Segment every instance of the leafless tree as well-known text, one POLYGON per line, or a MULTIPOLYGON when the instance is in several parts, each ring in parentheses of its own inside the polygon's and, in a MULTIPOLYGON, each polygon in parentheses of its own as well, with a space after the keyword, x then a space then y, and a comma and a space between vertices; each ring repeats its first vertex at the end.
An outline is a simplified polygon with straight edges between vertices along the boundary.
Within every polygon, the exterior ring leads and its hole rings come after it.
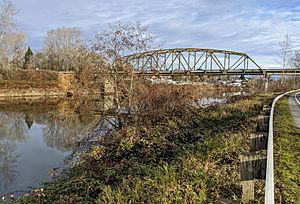
POLYGON ((135 76, 132 67, 123 63, 121 59, 122 56, 148 50, 153 46, 151 46, 155 40, 155 36, 148 31, 148 27, 141 24, 140 22, 130 23, 117 22, 117 23, 109 25, 107 29, 101 32, 96 34, 94 38, 91 42, 91 49, 98 54, 110 64, 107 71, 105 80, 105 84, 111 87, 114 91, 114 98, 118 108, 130 105, 132 103, 134 91, 138 86, 137 85, 138 80, 135 76), (122 75, 119 73, 123 73, 122 75))
POLYGON ((76 28, 69 28, 65 27, 61 28, 47 32, 47 35, 44 40, 45 46, 43 52, 47 59, 48 63, 48 69, 53 69, 59 71, 68 71, 73 70, 78 71, 74 63, 74 59, 78 55, 78 51, 81 46, 80 35, 80 30, 76 28))
MULTIPOLYGON (((286 34, 282 40, 282 41, 279 42, 280 50, 279 54, 282 64, 282 68, 285 69, 289 67, 287 66, 290 66, 292 54, 292 48, 291 39, 289 34, 286 34)), ((283 82, 285 77, 283 72, 281 83, 282 84, 283 82)))
POLYGON ((298 51, 295 51, 293 56, 292 59, 292 64, 293 68, 298 69, 300 69, 300 50, 296 50, 298 51))
POLYGON ((43 69, 47 69, 47 59, 44 53, 42 52, 38 52, 34 54, 32 60, 32 65, 34 68, 43 69))
MULTIPOLYGON (((296 50, 293 54, 292 58, 291 59, 291 65, 293 69, 300 69, 300 50, 296 50)), ((293 85, 294 83, 293 88, 296 89, 294 88, 299 87, 299 76, 296 75, 296 72, 293 78, 293 85)))
POLYGON ((292 48, 291 39, 289 34, 286 34, 283 39, 283 40, 279 42, 280 49, 280 53, 279 54, 282 62, 282 66, 285 70, 289 65, 291 64, 289 64, 292 56, 292 48))
POLYGON ((119 21, 118 23, 108 25, 108 28, 101 32, 96 34, 94 38, 91 42, 91 48, 111 63, 115 61, 118 58, 125 55, 132 54, 138 52, 144 51, 150 48, 156 37, 148 31, 148 27, 143 25, 139 22, 131 23, 124 23, 119 21))
POLYGON ((15 19, 14 19, 17 13, 16 9, 11 0, 3 0, 0 11, 0 67, 5 68, 9 67, 9 63, 12 63, 17 66, 22 66, 22 60, 25 49, 24 48, 26 38, 24 33, 20 31, 16 24, 15 19))

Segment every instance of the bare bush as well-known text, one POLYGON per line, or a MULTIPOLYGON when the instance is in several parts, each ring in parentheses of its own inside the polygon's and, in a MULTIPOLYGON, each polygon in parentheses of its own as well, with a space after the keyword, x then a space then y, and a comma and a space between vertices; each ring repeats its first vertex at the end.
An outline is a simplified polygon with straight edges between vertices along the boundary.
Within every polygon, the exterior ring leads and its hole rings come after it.
POLYGON ((9 69, 0 69, 0 78, 1 80, 18 81, 24 81, 38 83, 44 83, 48 81, 56 81, 58 77, 58 73, 56 72, 45 70, 38 70, 28 69, 30 70, 16 69, 11 70, 9 69))
POLYGON ((140 87, 135 93, 135 103, 133 104, 135 116, 140 125, 156 125, 157 122, 171 118, 177 116, 183 116, 190 107, 190 100, 192 99, 190 87, 186 86, 162 85, 153 85, 149 86, 140 87))
POLYGON ((79 83, 85 88, 98 88, 104 83, 103 80, 106 70, 108 70, 109 64, 100 56, 86 47, 82 46, 79 50, 78 54, 76 57, 75 62, 76 66, 79 70, 79 83))

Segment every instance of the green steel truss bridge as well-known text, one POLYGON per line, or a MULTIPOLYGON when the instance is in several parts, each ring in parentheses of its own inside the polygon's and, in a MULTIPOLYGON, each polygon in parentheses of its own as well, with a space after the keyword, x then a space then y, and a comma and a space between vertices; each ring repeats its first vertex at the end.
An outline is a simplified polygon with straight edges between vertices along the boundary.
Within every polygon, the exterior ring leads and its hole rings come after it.
POLYGON ((238 52, 224 50, 193 48, 180 48, 178 49, 163 49, 145 52, 127 56, 122 58, 122 63, 128 64, 134 68, 136 74, 157 75, 167 76, 170 75, 262 75, 266 76, 271 75, 289 74, 293 75, 295 74, 300 75, 300 69, 263 69, 250 57, 247 54, 238 52))

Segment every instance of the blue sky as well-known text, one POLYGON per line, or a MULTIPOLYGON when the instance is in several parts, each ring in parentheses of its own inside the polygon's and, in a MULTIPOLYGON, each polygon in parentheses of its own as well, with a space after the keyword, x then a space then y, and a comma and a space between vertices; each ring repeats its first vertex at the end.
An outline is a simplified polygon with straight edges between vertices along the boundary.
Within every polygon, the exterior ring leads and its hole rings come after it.
POLYGON ((146 1, 142 0, 49 0, 15 0, 13 1, 19 12, 17 18, 18 24, 22 30, 26 32, 28 37, 28 45, 32 47, 36 50, 42 48, 43 44, 43 38, 48 30, 55 29, 61 27, 76 27, 80 29, 82 33, 82 39, 86 40, 92 37, 95 32, 103 30, 107 24, 117 21, 133 22, 138 20, 149 27, 150 31, 156 35, 160 41, 165 41, 165 48, 189 47, 222 49, 245 52, 261 65, 265 68, 274 67, 278 66, 279 62, 278 52, 279 46, 279 42, 286 33, 290 34, 294 46, 300 48, 300 0, 199 0, 151 0, 146 1))

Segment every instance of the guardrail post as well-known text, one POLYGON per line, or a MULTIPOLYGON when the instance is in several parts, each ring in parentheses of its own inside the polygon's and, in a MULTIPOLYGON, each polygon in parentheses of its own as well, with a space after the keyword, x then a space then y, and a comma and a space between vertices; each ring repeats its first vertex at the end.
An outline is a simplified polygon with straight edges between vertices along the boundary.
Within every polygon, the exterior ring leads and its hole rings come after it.
POLYGON ((266 161, 266 155, 258 152, 254 152, 252 153, 248 153, 240 156, 241 165, 240 168, 241 181, 242 189, 242 201, 247 203, 254 200, 254 190, 255 180, 253 179, 265 179, 266 161))
POLYGON ((268 113, 269 115, 269 110, 268 106, 264 106, 263 109, 257 119, 257 133, 250 134, 250 152, 244 154, 240 156, 241 163, 240 168, 241 181, 242 191, 242 202, 248 203, 255 200, 255 179, 265 179, 266 175, 266 153, 268 133, 269 118, 268 113))
POLYGON ((264 115, 259 115, 258 118, 257 128, 256 130, 257 132, 261 132, 268 133, 269 129, 269 122, 270 116, 264 115))
POLYGON ((250 151, 252 152, 262 150, 266 150, 267 148, 267 142, 268 134, 266 133, 254 133, 250 134, 250 151))
POLYGON ((249 201, 254 201, 255 197, 255 192, 254 190, 255 182, 254 180, 250 180, 248 181, 241 181, 242 191, 242 201, 246 203, 251 202, 249 201))

